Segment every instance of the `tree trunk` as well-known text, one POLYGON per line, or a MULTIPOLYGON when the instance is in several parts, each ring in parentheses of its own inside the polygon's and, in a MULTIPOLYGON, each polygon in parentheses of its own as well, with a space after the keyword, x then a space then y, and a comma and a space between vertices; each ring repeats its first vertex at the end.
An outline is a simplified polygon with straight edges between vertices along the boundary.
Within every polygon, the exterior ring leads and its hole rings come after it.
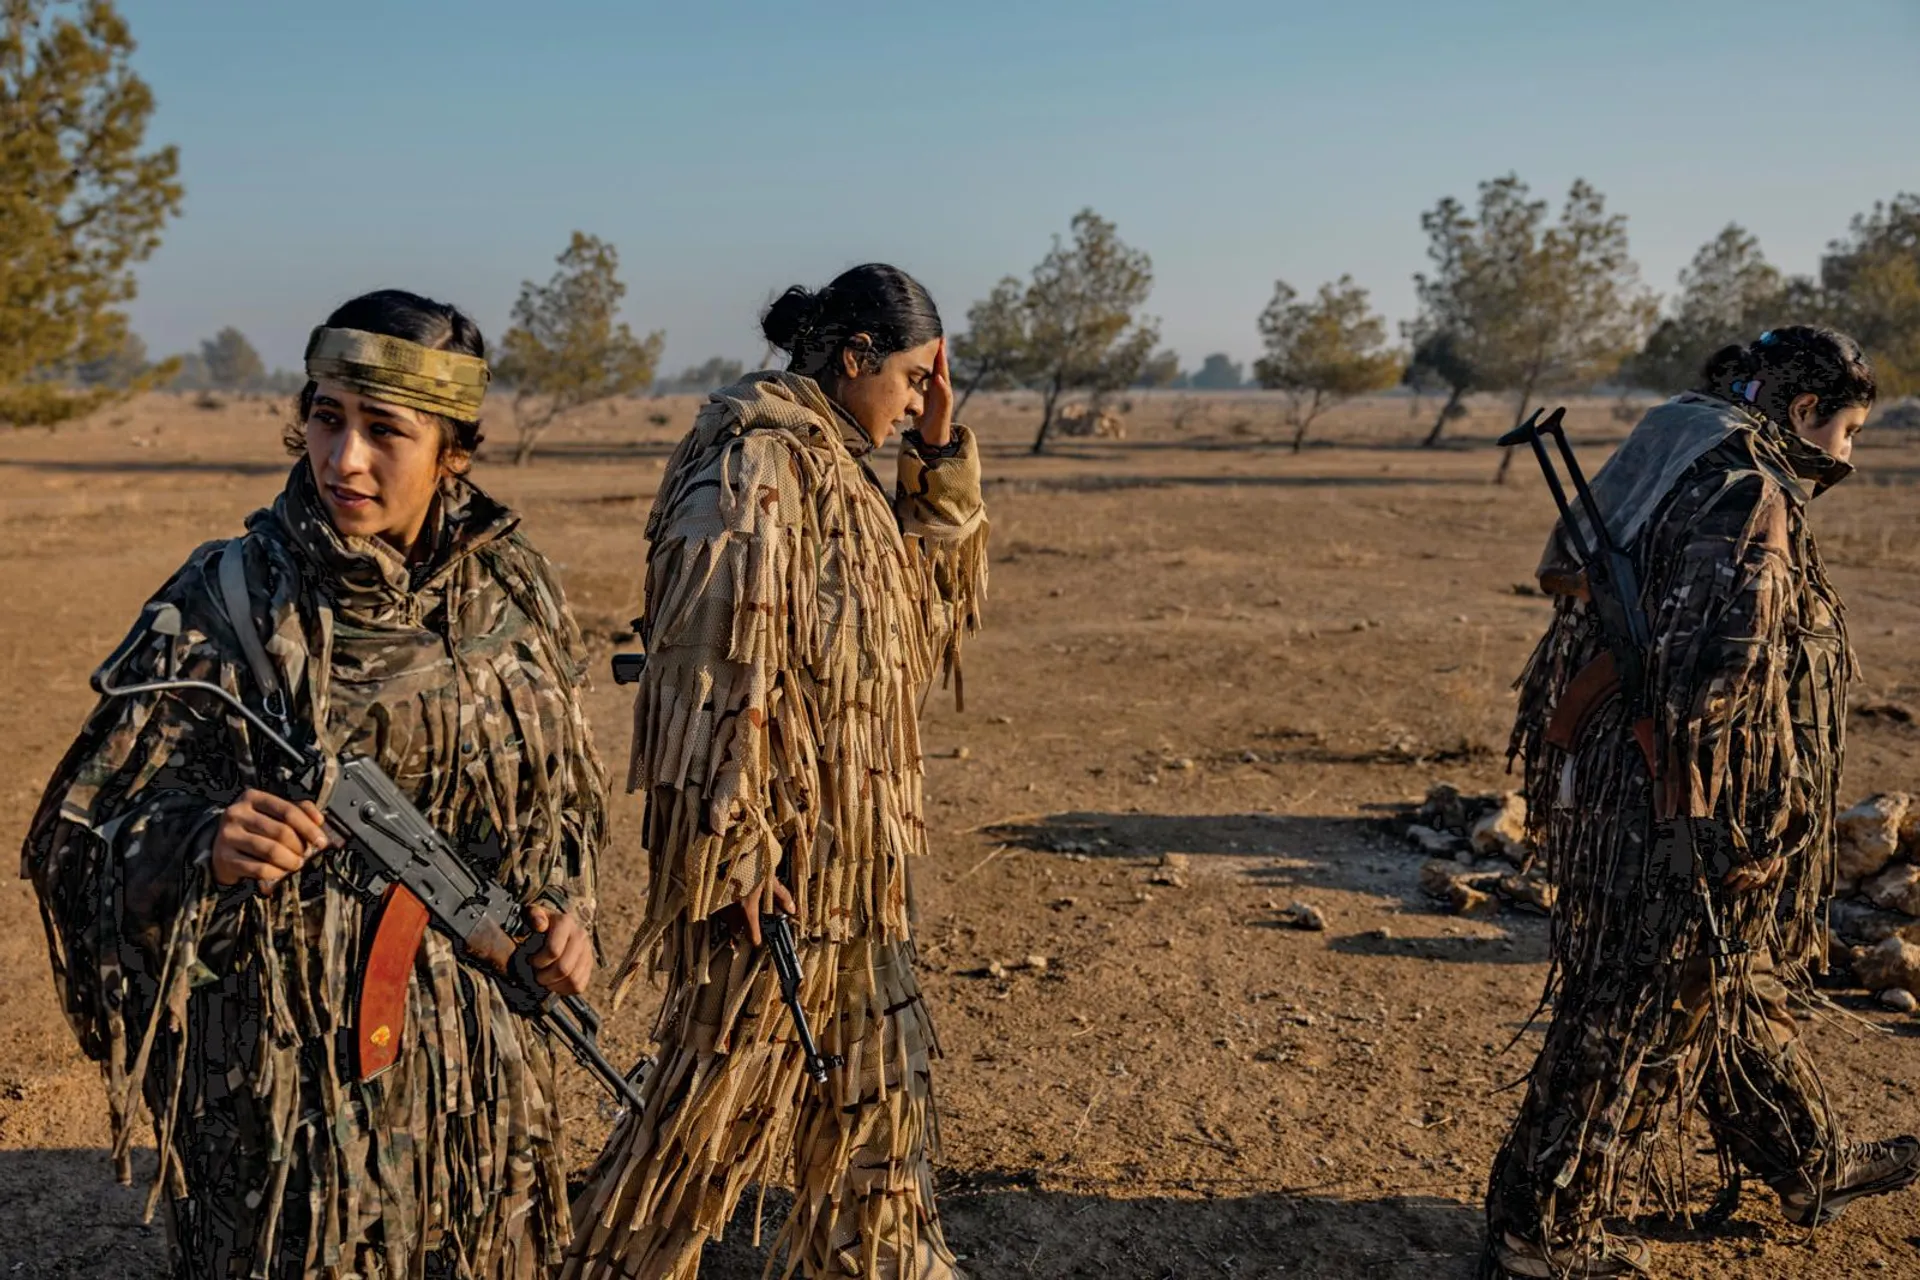
MULTIPOLYGON (((531 420, 522 418, 519 424, 517 442, 512 461, 514 466, 524 466, 529 462, 535 450, 539 438, 557 415, 552 411, 543 416, 531 420)), ((518 417, 518 408, 516 404, 516 416, 518 417)))
POLYGON ((1423 442, 1422 447, 1435 447, 1440 441, 1446 425, 1455 408, 1463 397, 1464 388, 1453 388, 1449 397, 1443 406, 1429 434, 1423 442))
MULTIPOLYGON (((1532 385, 1523 388, 1512 427, 1516 428, 1524 422, 1531 402, 1532 385)), ((1512 446, 1502 450, 1502 457, 1493 482, 1502 485, 1506 482, 1514 451, 1512 446)))
POLYGON ((1043 417, 1031 451, 1036 456, 1044 451, 1059 399, 1064 389, 1060 379, 1056 378, 1047 390, 1043 403, 1043 417))
POLYGON ((983 366, 969 382, 953 409, 953 418, 957 420, 971 397, 985 379, 987 371, 983 366))
POLYGON ((1302 451, 1305 438, 1312 422, 1321 410, 1321 393, 1316 390, 1311 401, 1300 414, 1296 422, 1296 429, 1292 442, 1292 452, 1297 455, 1302 451))

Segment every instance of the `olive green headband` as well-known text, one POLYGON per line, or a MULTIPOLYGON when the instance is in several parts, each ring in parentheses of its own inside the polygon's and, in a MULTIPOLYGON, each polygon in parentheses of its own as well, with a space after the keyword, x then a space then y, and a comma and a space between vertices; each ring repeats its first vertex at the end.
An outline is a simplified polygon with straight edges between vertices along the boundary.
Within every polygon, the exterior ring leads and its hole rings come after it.
POLYGON ((312 331, 304 360, 309 379, 339 381, 374 399, 466 422, 476 421, 491 376, 486 362, 479 357, 431 348, 390 336, 358 330, 320 326, 312 331))

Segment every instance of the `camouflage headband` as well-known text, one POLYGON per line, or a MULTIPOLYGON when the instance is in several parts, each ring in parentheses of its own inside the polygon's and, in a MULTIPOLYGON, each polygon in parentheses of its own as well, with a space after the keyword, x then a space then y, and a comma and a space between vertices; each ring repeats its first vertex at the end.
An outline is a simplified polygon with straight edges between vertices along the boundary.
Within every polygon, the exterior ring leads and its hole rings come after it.
POLYGON ((476 421, 491 376, 484 358, 426 347, 400 338, 353 329, 320 327, 313 330, 304 359, 309 378, 339 381, 374 399, 466 422, 476 421))

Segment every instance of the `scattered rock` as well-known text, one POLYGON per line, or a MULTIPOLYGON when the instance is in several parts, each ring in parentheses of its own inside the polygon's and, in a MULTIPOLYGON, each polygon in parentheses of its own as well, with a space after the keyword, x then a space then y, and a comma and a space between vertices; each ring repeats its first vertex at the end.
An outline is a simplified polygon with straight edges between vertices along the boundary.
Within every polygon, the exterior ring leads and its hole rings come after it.
POLYGON ((1423 864, 1419 876, 1419 885, 1423 892, 1432 897, 1445 898, 1460 870, 1458 864, 1436 859, 1423 864))
POLYGON ((1324 914, 1318 907, 1308 903, 1296 902, 1291 904, 1280 913, 1279 922, 1286 927, 1304 931, 1317 932, 1326 931, 1327 921, 1324 914))
POLYGON ((1909 916, 1920 916, 1920 867, 1906 862, 1889 866, 1886 870, 1863 885, 1863 891, 1870 901, 1881 908, 1900 911, 1909 916))
POLYGON ((996 960, 988 963, 985 967, 985 975, 996 980, 1005 980, 1008 976, 1008 971, 1002 963, 996 960))
POLYGON ((1504 897, 1523 907, 1536 911, 1541 914, 1550 914, 1557 897, 1557 888, 1543 877, 1532 874, 1515 874, 1502 877, 1497 884, 1498 891, 1504 897))
POLYGON ((972 754, 970 748, 966 746, 959 746, 954 749, 953 754, 953 758, 957 760, 965 760, 970 759, 972 754))
POLYGON ((1471 848, 1481 856, 1501 856, 1518 865, 1524 860, 1528 850, 1526 825, 1527 811, 1524 796, 1518 792, 1508 792, 1500 798, 1499 807, 1487 813, 1474 822, 1469 833, 1471 848))
POLYGON ((1889 1009, 1903 1013, 1912 1013, 1920 1009, 1920 1000, 1910 991, 1903 988, 1889 988, 1878 993, 1877 998, 1880 1004, 1889 1009))
POLYGON ((1457 787, 1447 783, 1437 783, 1432 786, 1416 812, 1419 822, 1439 831, 1452 832, 1464 831, 1471 825, 1465 799, 1457 787))
POLYGON ((1013 718, 1007 715, 994 715, 989 718, 989 723, 997 725, 1010 725, 1014 723, 1013 718))
POLYGON ((1023 967, 1033 972, 1046 972, 1050 966, 1050 959, 1046 955, 1032 954, 1024 958, 1023 967))
POLYGON ((1180 889, 1186 888, 1188 883, 1185 877, 1176 870, 1161 870, 1153 873, 1148 879, 1148 883, 1152 885, 1180 889))
POLYGON ((1899 853, 1901 825, 1911 806, 1911 797, 1905 793, 1891 792, 1875 796, 1843 812, 1836 820, 1838 843, 1837 871, 1840 877, 1859 880, 1880 872, 1899 853))
POLYGON ((1407 829, 1407 838, 1423 850, 1431 854, 1450 854, 1460 845, 1458 838, 1447 833, 1421 824, 1412 824, 1407 829))
POLYGON ((1161 854, 1158 860, 1158 866, 1178 872, 1186 872, 1190 866, 1190 859, 1188 855, 1183 853, 1169 852, 1161 854))
POLYGON ((1875 946, 1854 949, 1851 953, 1852 967, 1861 985, 1870 990, 1880 991, 1897 987, 1911 992, 1920 987, 1920 947, 1896 935, 1889 937, 1875 946))
POLYGON ((1838 898, 1830 905, 1830 924, 1834 933, 1851 946, 1873 946, 1892 936, 1911 930, 1919 932, 1914 921, 1901 913, 1882 910, 1858 899, 1838 898))
POLYGON ((1090 405, 1080 404, 1061 409, 1055 414, 1054 429, 1062 436, 1125 439, 1125 428, 1122 419, 1116 414, 1103 410, 1096 410, 1090 405))
POLYGON ((1173 760, 1169 763, 1169 767, 1175 770, 1184 771, 1193 769, 1195 766, 1195 760, 1185 757, 1181 757, 1173 760))
POLYGON ((1054 899, 1048 904, 1050 908, 1056 911, 1063 911, 1071 908, 1077 904, 1077 898, 1070 896, 1063 896, 1054 899))
POLYGON ((1468 915, 1490 914, 1498 909, 1498 902, 1495 897, 1473 886, 1462 879, 1454 882, 1449 888, 1448 903, 1457 914, 1468 915))

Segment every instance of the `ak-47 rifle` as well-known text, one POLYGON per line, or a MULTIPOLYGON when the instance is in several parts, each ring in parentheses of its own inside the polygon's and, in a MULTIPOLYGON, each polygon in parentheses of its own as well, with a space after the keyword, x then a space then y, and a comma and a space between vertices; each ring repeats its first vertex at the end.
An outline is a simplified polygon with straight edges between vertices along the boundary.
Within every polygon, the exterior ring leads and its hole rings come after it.
MULTIPOLYGON (((530 960, 544 947, 545 935, 534 930, 523 905, 498 883, 480 878, 370 757, 347 754, 337 759, 337 776, 324 808, 328 828, 344 839, 346 857, 327 863, 352 890, 377 899, 392 885, 408 890, 426 909, 428 921, 450 939, 461 958, 477 963, 497 984, 509 1008, 562 1036, 578 1060, 621 1102, 637 1111, 643 1104, 632 1081, 611 1064, 598 1045, 599 1016, 581 996, 555 996, 537 981, 530 960)), ((223 687, 203 680, 165 679, 115 687, 97 674, 93 686, 102 696, 197 692, 217 697, 262 734, 290 763, 284 780, 294 799, 317 799, 329 761, 322 752, 301 750, 223 687)))
MULTIPOLYGON (((1641 589, 1632 559, 1615 540, 1564 432, 1564 408, 1557 408, 1541 422, 1541 409, 1498 441, 1502 447, 1529 444, 1539 463, 1560 516, 1561 535, 1581 568, 1585 592, 1606 650, 1569 681, 1549 722, 1544 738, 1562 751, 1574 749, 1593 713, 1617 692, 1647 767, 1653 799, 1649 815, 1650 873, 1665 879, 1663 891, 1649 895, 1636 960, 1654 963, 1690 910, 1690 901, 1702 876, 1715 883, 1724 878, 1735 862, 1731 837, 1725 825, 1711 818, 1673 817, 1667 810, 1666 779, 1656 754, 1648 660, 1652 645, 1651 628, 1641 603, 1641 589), (1542 438, 1552 436, 1585 522, 1584 530, 1542 438)), ((1699 894, 1718 956, 1731 950, 1720 941, 1710 895, 1699 894)))
POLYGON ((1560 516, 1561 532, 1583 573, 1587 599, 1594 612, 1607 653, 1578 675, 1562 700, 1581 712, 1578 723, 1565 723, 1557 713, 1547 737, 1558 746, 1569 749, 1577 739, 1587 717, 1613 688, 1623 697, 1630 721, 1651 773, 1655 774, 1651 695, 1647 677, 1647 660, 1652 641, 1633 561, 1614 540, 1564 432, 1564 408, 1557 408, 1541 423, 1541 409, 1499 440, 1501 447, 1529 444, 1539 463, 1560 516), (1587 524, 1584 530, 1542 439, 1552 436, 1587 524))

